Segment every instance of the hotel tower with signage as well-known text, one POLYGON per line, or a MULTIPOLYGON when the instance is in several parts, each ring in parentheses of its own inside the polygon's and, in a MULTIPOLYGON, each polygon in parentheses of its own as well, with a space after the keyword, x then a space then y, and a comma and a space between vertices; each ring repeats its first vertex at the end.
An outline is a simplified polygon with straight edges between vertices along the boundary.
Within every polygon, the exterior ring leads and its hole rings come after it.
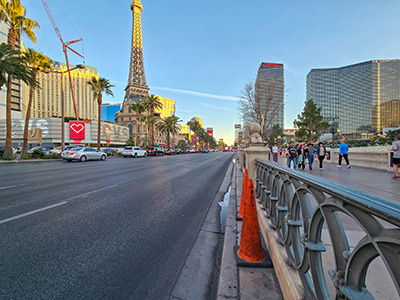
POLYGON ((277 124, 283 129, 284 123, 284 65, 279 63, 272 63, 264 62, 259 66, 256 82, 256 92, 261 98, 261 105, 269 105, 268 111, 271 113, 272 121, 269 127, 271 127, 277 124))

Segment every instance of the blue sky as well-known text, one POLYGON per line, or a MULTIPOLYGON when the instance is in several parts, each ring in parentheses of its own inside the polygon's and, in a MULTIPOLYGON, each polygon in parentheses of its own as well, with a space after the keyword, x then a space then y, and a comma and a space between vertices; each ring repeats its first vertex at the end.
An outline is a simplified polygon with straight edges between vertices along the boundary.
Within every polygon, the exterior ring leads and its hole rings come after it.
MULTIPOLYGON (((334 1, 300 0, 273 1, 265 0, 142 0, 143 7, 142 22, 146 77, 151 93, 174 99, 177 107, 176 115, 185 122, 194 116, 199 116, 207 127, 214 127, 214 136, 232 144, 234 137, 234 124, 241 122, 235 97, 239 97, 245 83, 255 79, 257 70, 261 62, 276 62, 285 64, 285 128, 292 128, 293 120, 302 110, 306 95, 306 75, 313 68, 336 67, 374 59, 389 59, 400 58, 399 19, 400 0, 338 0, 334 1)), ((84 49, 87 65, 96 67, 101 76, 111 80, 114 85, 115 98, 105 97, 104 102, 122 102, 128 78, 132 22, 132 15, 129 0, 67 0, 46 0, 59 27, 65 41, 80 38, 68 21, 70 21, 84 40, 84 49)), ((40 1, 22 0, 23 5, 27 8, 27 16, 38 21, 41 27, 36 33, 38 41, 34 46, 24 39, 26 45, 43 52, 54 60, 65 62, 60 43, 40 1)), ((71 53, 70 60, 72 64, 83 63, 79 58, 71 53)), ((80 44, 76 49, 81 50, 80 44)))

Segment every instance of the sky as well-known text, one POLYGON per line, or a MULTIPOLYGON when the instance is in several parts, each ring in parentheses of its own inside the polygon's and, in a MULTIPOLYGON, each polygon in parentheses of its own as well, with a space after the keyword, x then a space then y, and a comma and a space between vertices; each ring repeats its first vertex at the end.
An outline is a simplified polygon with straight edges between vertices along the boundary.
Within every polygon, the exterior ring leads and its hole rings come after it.
MULTIPOLYGON (((284 63, 285 72, 285 128, 293 128, 293 121, 302 110, 306 99, 306 76, 312 68, 338 67, 375 59, 400 59, 399 18, 400 0, 337 0, 333 1, 303 0, 272 1, 268 0, 143 0, 142 24, 145 70, 150 93, 176 100, 176 114, 185 123, 195 115, 203 119, 205 127, 213 127, 216 140, 223 138, 226 143, 232 144, 234 140, 234 124, 241 123, 238 100, 245 84, 255 80, 258 68, 262 62, 284 63)), ((132 23, 131 0, 46 0, 65 42, 82 37, 86 65, 96 67, 101 77, 109 79, 115 86, 113 90, 115 97, 104 96, 103 103, 122 103, 129 72, 132 23)), ((33 44, 23 37, 26 46, 41 51, 55 61, 65 61, 60 42, 53 29, 41 2, 37 0, 21 0, 27 11, 27 17, 39 21, 40 29, 36 29, 37 43, 33 44)), ((70 64, 82 64, 82 59, 70 52, 70 64)), ((76 44, 75 49, 82 52, 82 44, 76 44)))

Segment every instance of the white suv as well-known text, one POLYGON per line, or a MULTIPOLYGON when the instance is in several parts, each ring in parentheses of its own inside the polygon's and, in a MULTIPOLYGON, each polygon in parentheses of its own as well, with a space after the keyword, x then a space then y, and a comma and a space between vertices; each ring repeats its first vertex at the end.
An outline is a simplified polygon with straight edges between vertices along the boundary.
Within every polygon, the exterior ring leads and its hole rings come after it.
POLYGON ((147 154, 146 150, 143 150, 142 148, 134 146, 128 146, 124 148, 124 149, 121 153, 124 158, 131 156, 131 157, 135 157, 135 158, 140 156, 143 157, 147 156, 147 154))

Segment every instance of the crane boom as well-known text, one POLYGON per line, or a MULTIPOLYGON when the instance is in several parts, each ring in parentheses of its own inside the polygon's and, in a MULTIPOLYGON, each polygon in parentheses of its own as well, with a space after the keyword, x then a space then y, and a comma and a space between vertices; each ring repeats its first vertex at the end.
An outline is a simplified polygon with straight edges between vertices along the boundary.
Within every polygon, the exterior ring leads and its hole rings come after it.
POLYGON ((45 0, 41 0, 42 3, 44 7, 52 25, 58 37, 62 43, 63 45, 64 43, 61 34, 54 19, 48 6, 45 0))
MULTIPOLYGON (((41 0, 42 4, 56 33, 62 44, 64 54, 65 54, 66 61, 68 73, 70 81, 70 85, 74 103, 74 107, 76 116, 76 118, 79 122, 79 117, 78 113, 77 104, 76 98, 72 82, 72 78, 70 70, 70 68, 67 51, 68 49, 84 59, 84 56, 80 54, 76 51, 72 49, 69 45, 82 41, 82 38, 75 40, 67 42, 64 42, 61 35, 60 31, 56 23, 46 2, 46 0, 41 0)), ((64 76, 63 73, 62 76, 64 76)))

